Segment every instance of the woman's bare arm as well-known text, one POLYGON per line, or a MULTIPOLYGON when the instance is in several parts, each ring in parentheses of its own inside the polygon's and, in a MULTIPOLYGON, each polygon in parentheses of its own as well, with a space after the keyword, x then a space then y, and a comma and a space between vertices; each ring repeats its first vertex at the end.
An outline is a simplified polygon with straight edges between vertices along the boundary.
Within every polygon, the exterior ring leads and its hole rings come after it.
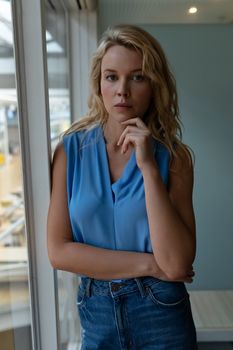
POLYGON ((184 275, 191 267, 195 257, 196 247, 195 221, 192 202, 193 176, 193 168, 189 161, 189 156, 178 148, 179 157, 173 159, 170 169, 169 189, 168 192, 162 180, 155 162, 149 164, 143 168, 143 172, 146 202, 152 247, 158 264, 165 273, 172 278, 178 278, 184 275))
MULTIPOLYGON (((72 233, 67 204, 66 175, 66 157, 63 144, 61 142, 56 149, 53 160, 52 177, 52 191, 47 223, 47 235, 48 253, 51 264, 54 268, 88 276, 93 278, 106 280, 110 279, 131 278, 143 276, 151 276, 166 280, 169 279, 159 267, 155 260, 153 254, 136 252, 112 250, 94 247, 89 245, 75 242, 72 241, 72 233)), ((186 282, 192 282, 191 276, 186 275, 181 279, 186 282)))

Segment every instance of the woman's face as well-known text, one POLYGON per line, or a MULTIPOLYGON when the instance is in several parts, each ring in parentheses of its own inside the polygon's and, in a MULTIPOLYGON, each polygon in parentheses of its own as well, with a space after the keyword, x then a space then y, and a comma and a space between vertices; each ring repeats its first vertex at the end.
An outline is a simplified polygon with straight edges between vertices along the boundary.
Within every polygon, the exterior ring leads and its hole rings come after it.
POLYGON ((139 117, 143 119, 144 116, 149 107, 152 96, 152 89, 148 78, 142 75, 142 55, 135 50, 126 48, 124 46, 116 45, 109 48, 102 59, 101 68, 101 93, 104 105, 108 113, 109 117, 113 118, 116 122, 121 122, 130 118, 139 117))

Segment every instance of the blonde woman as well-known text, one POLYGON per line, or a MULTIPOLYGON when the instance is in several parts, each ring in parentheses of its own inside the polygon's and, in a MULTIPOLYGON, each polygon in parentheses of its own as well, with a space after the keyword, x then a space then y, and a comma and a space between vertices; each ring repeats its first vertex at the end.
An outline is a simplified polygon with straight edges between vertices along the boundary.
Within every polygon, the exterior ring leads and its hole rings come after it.
POLYGON ((193 172, 192 158, 187 146, 182 143, 175 82, 160 44, 149 33, 135 26, 122 25, 107 29, 92 60, 91 75, 91 91, 88 116, 77 122, 66 132, 56 150, 53 161, 52 194, 48 217, 48 253, 52 266, 56 269, 72 272, 80 276, 77 300, 82 332, 82 350, 98 349, 103 350, 143 349, 196 350, 196 333, 191 311, 189 295, 183 282, 192 283, 194 274, 192 266, 196 251, 195 222, 192 202, 193 172))

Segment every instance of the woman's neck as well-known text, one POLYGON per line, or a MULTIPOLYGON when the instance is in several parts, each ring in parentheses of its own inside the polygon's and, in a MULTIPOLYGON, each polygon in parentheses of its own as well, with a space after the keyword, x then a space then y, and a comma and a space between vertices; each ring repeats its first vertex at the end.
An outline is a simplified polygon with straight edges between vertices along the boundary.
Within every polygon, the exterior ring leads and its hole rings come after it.
POLYGON ((104 124, 103 128, 103 132, 106 144, 110 144, 115 148, 116 148, 120 146, 117 146, 117 142, 118 142, 121 135, 125 128, 125 126, 123 126, 119 123, 110 123, 109 120, 104 124))

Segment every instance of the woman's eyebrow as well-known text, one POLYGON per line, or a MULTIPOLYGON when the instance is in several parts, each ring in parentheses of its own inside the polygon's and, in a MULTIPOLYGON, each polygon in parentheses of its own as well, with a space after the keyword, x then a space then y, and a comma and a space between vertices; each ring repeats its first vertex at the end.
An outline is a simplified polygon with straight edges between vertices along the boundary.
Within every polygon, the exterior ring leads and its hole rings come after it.
POLYGON ((111 69, 106 69, 102 72, 117 72, 115 70, 111 69))
MULTIPOLYGON (((117 72, 117 70, 111 69, 106 69, 102 72, 117 72)), ((136 68, 138 69, 134 69, 130 72, 142 71, 142 68, 136 68)))

